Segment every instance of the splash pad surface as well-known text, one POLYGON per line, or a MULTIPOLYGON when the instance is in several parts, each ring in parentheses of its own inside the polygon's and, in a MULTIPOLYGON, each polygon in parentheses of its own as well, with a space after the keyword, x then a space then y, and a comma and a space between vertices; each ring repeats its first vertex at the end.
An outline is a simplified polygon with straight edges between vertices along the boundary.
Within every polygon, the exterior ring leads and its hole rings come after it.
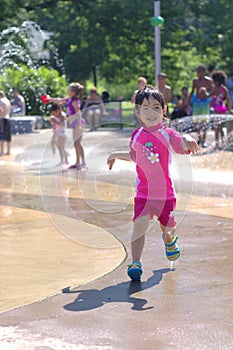
POLYGON ((5 218, 5 245, 4 254, 10 253, 8 257, 13 269, 7 273, 9 279, 5 286, 3 298, 19 296, 23 298, 27 290, 33 288, 46 291, 41 297, 49 296, 51 287, 55 286, 56 292, 70 285, 62 294, 4 313, 0 317, 1 349, 12 344, 12 349, 35 349, 39 347, 54 349, 139 349, 148 348, 162 350, 171 346, 175 349, 230 349, 233 341, 231 332, 232 288, 232 199, 229 194, 232 183, 226 184, 224 178, 216 183, 211 171, 225 173, 230 180, 232 152, 220 152, 192 157, 192 191, 178 182, 178 231, 182 253, 181 259, 171 268, 165 257, 157 224, 153 223, 148 234, 143 261, 144 273, 141 285, 130 285, 125 272, 127 262, 108 275, 78 288, 71 288, 89 281, 78 281, 80 277, 93 279, 111 271, 124 260, 124 250, 118 239, 129 249, 129 237, 131 229, 132 203, 134 183, 134 170, 131 164, 119 162, 110 177, 103 161, 110 150, 111 142, 105 144, 104 139, 114 138, 114 146, 127 147, 129 133, 100 132, 85 135, 84 142, 88 155, 89 171, 78 178, 76 173, 64 171, 55 166, 58 160, 48 152, 42 155, 50 136, 45 132, 29 135, 19 135, 13 142, 13 155, 9 158, 1 157, 0 164, 4 179, 1 183, 1 210, 5 218), (93 240, 96 236, 95 231, 89 242, 87 236, 71 230, 80 220, 84 226, 100 229, 97 234, 101 239, 93 240), (21 275, 17 276, 14 264, 17 254, 20 259, 24 257, 30 263, 21 266, 21 275), (135 331, 142 334, 135 344, 135 331), (90 260, 85 258, 91 250, 90 260), (88 273, 90 266, 93 276, 88 273), (95 187, 91 181, 95 177, 95 187), (52 245, 46 244, 48 238, 52 245), (203 174, 209 174, 205 180, 203 174), (203 172, 199 178, 200 168, 203 172), (16 278, 20 281, 14 285, 16 278), (112 238, 111 233, 117 238, 112 238))

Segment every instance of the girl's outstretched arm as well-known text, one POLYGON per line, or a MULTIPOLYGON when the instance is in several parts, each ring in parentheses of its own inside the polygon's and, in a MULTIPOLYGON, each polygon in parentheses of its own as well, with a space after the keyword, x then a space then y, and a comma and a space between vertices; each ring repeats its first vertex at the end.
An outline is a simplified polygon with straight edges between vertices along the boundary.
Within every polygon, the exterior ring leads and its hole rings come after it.
POLYGON ((66 99, 64 98, 55 98, 49 97, 49 101, 52 102, 60 104, 65 104, 66 103, 66 99))
POLYGON ((171 146, 172 149, 175 153, 182 154, 196 153, 198 150, 198 145, 195 139, 188 134, 186 134, 182 136, 178 134, 179 133, 174 130, 175 129, 167 128, 167 130, 169 137, 169 142, 171 146))
POLYGON ((132 159, 129 152, 121 151, 117 152, 114 152, 110 154, 107 160, 107 163, 109 167, 109 170, 111 170, 116 159, 119 159, 127 161, 132 161, 132 159))
POLYGON ((189 151, 193 153, 196 153, 198 151, 198 147, 199 148, 197 143, 195 139, 188 134, 184 134, 186 135, 183 135, 182 140, 183 147, 184 149, 189 151))

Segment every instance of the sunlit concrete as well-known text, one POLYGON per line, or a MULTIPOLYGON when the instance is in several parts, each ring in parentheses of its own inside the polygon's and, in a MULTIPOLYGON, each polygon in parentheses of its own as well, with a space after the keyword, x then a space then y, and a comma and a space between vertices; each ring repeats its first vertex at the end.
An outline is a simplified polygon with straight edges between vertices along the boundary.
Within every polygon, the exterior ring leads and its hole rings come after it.
MULTIPOLYGON (((88 224, 76 216, 71 216, 69 207, 64 207, 64 200, 63 188, 56 189, 57 182, 53 180, 57 177, 59 183, 62 179, 61 168, 57 175, 43 174, 48 171, 40 168, 40 156, 44 151, 39 140, 44 136, 44 148, 49 140, 50 133, 44 132, 27 135, 20 135, 14 138, 11 156, 4 156, 0 158, 1 181, 0 186, 0 242, 1 256, 0 263, 1 277, 0 300, 0 311, 11 309, 59 293, 64 287, 80 285, 97 278, 113 270, 126 258, 125 250, 119 240, 105 230, 95 225, 88 224), (44 188, 41 183, 41 176, 46 176, 46 184, 44 188), (48 209, 45 204, 46 199, 51 202, 48 209), (54 204, 57 211, 52 210, 54 204)), ((77 189, 77 179, 71 179, 76 191, 73 196, 81 197, 77 189)), ((44 159, 54 162, 54 158, 51 154, 44 159)), ((50 164, 51 170, 54 171, 54 165, 50 164)))
POLYGON ((97 227, 69 218, 62 216, 54 217, 55 220, 62 220, 63 224, 71 230, 80 231, 91 237, 90 245, 82 245, 77 243, 77 239, 72 241, 64 236, 62 232, 57 229, 46 213, 6 206, 0 206, 1 244, 1 279, 0 302, 0 311, 16 307, 59 293, 64 288, 68 286, 74 286, 86 283, 112 270, 124 260, 125 252, 121 245, 113 236, 97 227), (105 242, 105 247, 96 249, 96 246, 100 240, 105 242))
MULTIPOLYGON (((233 200, 232 195, 232 152, 201 150, 197 156, 175 158, 174 167, 178 197, 177 213, 178 233, 182 254, 180 260, 171 266, 166 258, 158 224, 153 220, 148 233, 143 258, 144 273, 141 284, 129 283, 125 270, 130 258, 114 270, 125 258, 124 245, 129 252, 135 178, 133 163, 118 162, 110 174, 105 163, 106 156, 115 148, 126 149, 130 132, 102 131, 84 134, 84 144, 87 151, 89 170, 78 174, 57 166, 58 156, 52 156, 48 143, 50 136, 49 131, 14 138, 13 156, 0 158, 1 183, 0 188, 1 234, 2 252, 1 258, 2 270, 2 300, 8 300, 3 309, 10 308, 58 293, 62 288, 64 293, 0 314, 0 349, 107 349, 206 350, 231 350, 233 342, 232 325, 233 302, 232 297, 232 217, 233 200), (113 270, 109 275, 96 279, 113 270)), ((74 156, 70 146, 70 159, 74 156)))

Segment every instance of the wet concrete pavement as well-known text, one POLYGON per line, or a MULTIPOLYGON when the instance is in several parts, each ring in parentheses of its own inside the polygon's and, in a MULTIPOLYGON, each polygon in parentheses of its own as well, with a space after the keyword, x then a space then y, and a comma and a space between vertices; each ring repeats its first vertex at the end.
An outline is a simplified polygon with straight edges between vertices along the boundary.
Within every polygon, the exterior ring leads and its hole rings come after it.
POLYGON ((3 276, 4 284, 1 288, 1 299, 8 299, 4 309, 10 308, 14 294, 18 295, 18 306, 24 304, 24 293, 31 284, 32 290, 29 302, 57 293, 63 288, 63 293, 0 314, 0 349, 149 349, 206 350, 220 349, 229 350, 233 348, 232 254, 233 250, 232 235, 233 202, 232 195, 232 153, 223 151, 194 157, 176 160, 175 173, 178 196, 177 218, 179 239, 182 252, 181 258, 171 266, 165 256, 158 224, 153 222, 148 233, 143 258, 144 273, 141 283, 130 283, 126 275, 126 265, 131 259, 125 260, 124 246, 129 252, 133 193, 135 177, 133 165, 119 162, 110 176, 105 164, 106 155, 113 149, 127 147, 129 132, 101 131, 84 136, 84 142, 88 155, 89 171, 78 174, 55 166, 58 159, 53 157, 47 145, 48 133, 43 133, 27 136, 20 136, 14 142, 13 154, 10 159, 0 158, 1 171, 5 176, 1 186, 0 206, 3 214, 4 238, 1 230, 2 249, 1 267, 10 268, 3 276), (18 265, 23 264, 18 271, 14 263, 18 255, 18 265), (35 294, 35 290, 44 290, 42 296, 35 294), (30 273, 37 278, 29 279, 30 273), (220 180, 223 172, 226 178, 220 180), (112 273, 102 276, 116 268, 112 273), (200 170, 204 171, 200 177, 200 170))

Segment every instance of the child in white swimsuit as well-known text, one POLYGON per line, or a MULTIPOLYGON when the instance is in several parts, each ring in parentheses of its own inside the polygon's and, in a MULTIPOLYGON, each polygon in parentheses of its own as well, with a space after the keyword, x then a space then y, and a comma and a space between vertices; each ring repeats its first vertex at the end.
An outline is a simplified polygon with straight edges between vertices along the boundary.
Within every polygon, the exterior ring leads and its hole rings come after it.
POLYGON ((55 144, 59 151, 61 162, 61 164, 68 164, 68 153, 65 148, 66 136, 65 132, 66 114, 62 111, 61 106, 57 104, 53 104, 50 110, 51 115, 50 120, 53 130, 53 134, 51 143, 53 148, 55 144))

